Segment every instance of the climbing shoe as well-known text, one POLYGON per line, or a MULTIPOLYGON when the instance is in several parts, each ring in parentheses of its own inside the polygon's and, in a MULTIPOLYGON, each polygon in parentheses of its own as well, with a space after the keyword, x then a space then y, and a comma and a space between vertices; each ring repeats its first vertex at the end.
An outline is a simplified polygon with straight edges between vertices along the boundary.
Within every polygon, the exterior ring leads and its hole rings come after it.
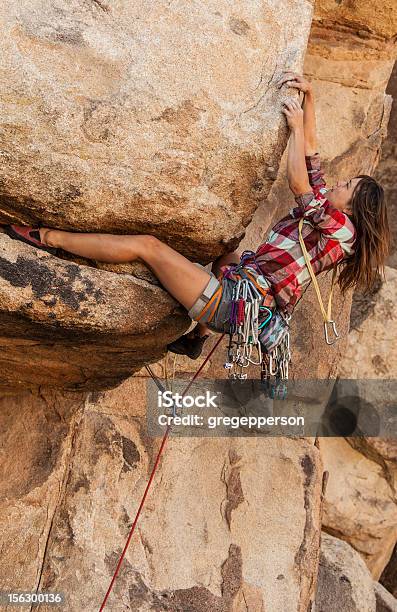
POLYGON ((21 241, 26 243, 39 249, 44 250, 54 255, 57 253, 57 249, 49 246, 41 242, 39 229, 28 226, 6 225, 5 224, 4 229, 7 235, 13 239, 21 241))
POLYGON ((209 335, 202 336, 200 337, 197 333, 192 336, 188 335, 184 335, 179 338, 167 346, 168 351, 181 355, 185 355, 194 360, 198 358, 202 354, 203 346, 209 335))

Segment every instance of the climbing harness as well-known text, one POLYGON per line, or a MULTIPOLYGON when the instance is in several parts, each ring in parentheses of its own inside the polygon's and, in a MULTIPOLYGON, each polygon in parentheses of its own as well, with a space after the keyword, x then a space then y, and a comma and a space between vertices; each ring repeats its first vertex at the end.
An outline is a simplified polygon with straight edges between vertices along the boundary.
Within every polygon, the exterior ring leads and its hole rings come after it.
POLYGON ((325 340, 328 345, 332 345, 338 341, 340 337, 337 331, 335 322, 332 318, 332 300, 337 271, 336 267, 334 268, 332 278, 330 295, 329 296, 327 310, 325 310, 317 280, 312 267, 309 255, 306 248, 302 234, 302 229, 304 221, 303 216, 299 222, 299 240, 305 261, 312 281, 315 289, 324 322, 324 332, 325 340), (333 337, 329 337, 329 330, 333 333, 333 337))
MULTIPOLYGON (((167 439, 172 428, 172 425, 167 425, 167 427, 163 437, 147 484, 130 530, 129 534, 122 552, 120 556, 114 573, 109 586, 99 610, 99 612, 103 612, 110 594, 133 535, 140 515, 141 513, 151 486, 161 458, 167 439)), ((221 342, 225 334, 222 334, 202 364, 187 385, 182 394, 182 397, 184 397, 211 357, 221 342)), ((151 369, 149 365, 144 366, 151 377, 160 390, 165 390, 165 388, 151 369)))

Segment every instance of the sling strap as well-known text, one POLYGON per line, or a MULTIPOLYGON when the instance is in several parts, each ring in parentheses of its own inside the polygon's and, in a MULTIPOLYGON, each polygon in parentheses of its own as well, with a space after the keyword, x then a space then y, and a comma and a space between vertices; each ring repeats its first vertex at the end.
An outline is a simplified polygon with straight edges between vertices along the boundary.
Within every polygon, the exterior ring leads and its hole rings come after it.
POLYGON ((302 217, 299 222, 299 241, 307 267, 315 289, 324 322, 324 331, 326 343, 330 345, 334 344, 340 337, 337 331, 335 322, 332 318, 332 300, 337 271, 336 266, 333 271, 331 289, 328 302, 327 310, 325 310, 316 276, 312 267, 310 258, 306 248, 302 233, 302 229, 304 221, 304 217, 302 217), (331 326, 334 337, 330 339, 328 332, 329 326, 331 326))

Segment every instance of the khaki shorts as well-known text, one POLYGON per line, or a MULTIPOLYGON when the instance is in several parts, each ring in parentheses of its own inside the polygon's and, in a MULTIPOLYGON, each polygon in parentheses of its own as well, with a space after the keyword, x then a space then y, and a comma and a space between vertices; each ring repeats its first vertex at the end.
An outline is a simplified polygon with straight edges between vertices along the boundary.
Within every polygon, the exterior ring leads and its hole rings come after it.
MULTIPOLYGON (((235 285, 235 281, 224 277, 220 283, 212 272, 209 272, 211 277, 206 287, 201 295, 197 300, 188 313, 190 318, 203 324, 207 325, 209 329, 221 333, 228 333, 230 325, 230 302, 232 298, 235 285)), ((195 264, 201 266, 200 264, 195 264)))
MULTIPOLYGON (((211 277, 206 287, 201 295, 189 311, 190 318, 208 326, 211 330, 221 333, 229 333, 230 329, 230 307, 234 292, 236 281, 231 278, 222 278, 220 283, 211 271, 210 273, 211 277)), ((260 333, 259 338, 265 352, 270 352, 274 347, 278 345, 289 329, 288 323, 278 310, 271 290, 263 299, 262 304, 273 311, 273 315, 269 324, 266 325, 260 333)), ((200 264, 196 264, 203 268, 200 264)))

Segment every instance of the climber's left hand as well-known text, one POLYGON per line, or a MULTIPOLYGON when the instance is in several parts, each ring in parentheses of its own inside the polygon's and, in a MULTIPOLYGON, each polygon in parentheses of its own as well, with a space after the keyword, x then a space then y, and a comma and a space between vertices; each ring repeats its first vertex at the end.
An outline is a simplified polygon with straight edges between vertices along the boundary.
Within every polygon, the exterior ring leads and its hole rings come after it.
POLYGON ((280 89, 284 85, 288 85, 288 87, 295 88, 304 93, 312 92, 312 86, 310 82, 306 78, 299 74, 291 71, 283 72, 279 80, 277 81, 276 86, 280 89))
POLYGON ((286 117, 288 126, 292 131, 297 130, 301 128, 303 129, 303 110, 297 100, 290 98, 283 102, 284 109, 283 107, 282 111, 286 117))

